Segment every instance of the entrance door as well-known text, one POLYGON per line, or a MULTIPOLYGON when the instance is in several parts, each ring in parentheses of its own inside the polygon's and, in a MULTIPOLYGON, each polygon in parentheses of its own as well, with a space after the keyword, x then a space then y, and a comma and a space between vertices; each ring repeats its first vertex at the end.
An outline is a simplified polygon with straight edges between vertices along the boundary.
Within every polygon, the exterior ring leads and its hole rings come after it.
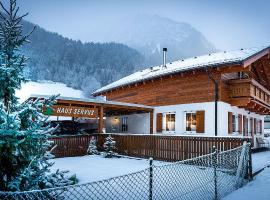
POLYGON ((167 134, 174 134, 175 132, 175 115, 176 117, 175 113, 164 113, 164 131, 165 129, 164 133, 167 134))

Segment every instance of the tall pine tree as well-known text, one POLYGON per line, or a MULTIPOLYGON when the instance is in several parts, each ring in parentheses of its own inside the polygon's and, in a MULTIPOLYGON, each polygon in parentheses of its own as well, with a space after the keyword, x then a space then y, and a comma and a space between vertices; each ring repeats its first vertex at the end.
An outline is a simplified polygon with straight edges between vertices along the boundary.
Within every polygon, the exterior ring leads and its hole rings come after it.
POLYGON ((5 8, 0 1, 1 8, 0 15, 0 65, 0 100, 3 101, 5 108, 8 112, 13 110, 17 103, 17 99, 15 96, 15 89, 20 89, 21 83, 25 81, 23 74, 23 70, 25 66, 26 59, 24 55, 20 54, 20 48, 24 43, 28 42, 27 39, 31 33, 27 35, 22 35, 22 25, 21 25, 23 17, 27 15, 18 16, 19 6, 18 8, 16 4, 16 0, 10 0, 9 9, 5 8))
POLYGON ((1 1, 0 4, 0 92, 0 191, 15 191, 36 189, 40 189, 57 186, 71 184, 71 182, 64 179, 58 172, 51 174, 49 169, 52 164, 47 160, 52 156, 47 150, 52 144, 47 140, 53 130, 45 126, 46 118, 42 113, 44 107, 50 106, 54 103, 55 97, 45 100, 35 99, 22 104, 18 103, 17 97, 15 95, 15 90, 20 88, 21 84, 25 79, 23 73, 27 60, 20 50, 23 44, 25 44, 29 35, 23 35, 22 30, 22 18, 28 14, 18 16, 19 8, 16 4, 16 0, 9 0, 9 8, 5 8, 1 1))

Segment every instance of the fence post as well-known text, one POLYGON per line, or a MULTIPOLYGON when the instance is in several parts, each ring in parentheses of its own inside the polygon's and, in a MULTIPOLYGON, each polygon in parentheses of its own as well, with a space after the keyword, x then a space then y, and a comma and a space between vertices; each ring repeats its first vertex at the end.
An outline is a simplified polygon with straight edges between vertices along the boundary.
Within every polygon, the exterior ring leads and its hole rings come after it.
POLYGON ((249 181, 253 180, 253 173, 252 170, 253 172, 252 165, 252 154, 251 147, 251 143, 248 143, 248 171, 249 181))
MULTIPOLYGON (((245 160, 245 157, 247 150, 248 147, 246 141, 243 142, 245 143, 243 143, 241 152, 240 157, 238 163, 236 174, 236 181, 235 185, 237 189, 238 188, 242 186, 243 182, 243 179, 242 181, 241 176, 243 176, 242 172, 245 162, 244 164, 245 160)), ((246 174, 246 169, 245 172, 246 174)))
POLYGON ((149 200, 152 200, 153 198, 153 159, 154 158, 150 157, 149 162, 149 173, 150 171, 149 178, 149 200))
POLYGON ((213 159, 214 175, 214 200, 218 200, 218 195, 217 180, 217 151, 215 146, 213 146, 213 159))

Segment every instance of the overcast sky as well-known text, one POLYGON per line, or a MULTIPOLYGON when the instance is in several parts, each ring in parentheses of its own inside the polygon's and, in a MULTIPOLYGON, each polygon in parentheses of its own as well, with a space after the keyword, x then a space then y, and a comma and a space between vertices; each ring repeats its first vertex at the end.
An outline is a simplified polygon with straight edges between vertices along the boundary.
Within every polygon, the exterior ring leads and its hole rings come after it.
POLYGON ((129 15, 146 14, 156 14, 170 18, 176 21, 189 23, 204 34, 208 40, 214 44, 219 49, 235 49, 237 48, 270 45, 270 0, 18 0, 23 11, 28 11, 29 15, 26 19, 50 31, 58 32, 64 36, 74 39, 79 39, 83 41, 95 41, 99 40, 99 33, 114 20, 122 18, 129 15))

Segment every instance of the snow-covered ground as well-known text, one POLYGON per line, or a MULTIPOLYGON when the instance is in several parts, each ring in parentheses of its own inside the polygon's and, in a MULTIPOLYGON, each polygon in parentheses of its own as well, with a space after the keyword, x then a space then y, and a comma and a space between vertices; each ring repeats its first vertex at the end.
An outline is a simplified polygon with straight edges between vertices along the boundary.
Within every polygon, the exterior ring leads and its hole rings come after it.
POLYGON ((270 198, 270 168, 265 168, 261 173, 256 176, 255 176, 253 181, 249 183, 245 186, 235 191, 223 199, 226 200, 269 200, 270 198))
POLYGON ((31 82, 23 83, 21 87, 21 89, 16 91, 16 96, 20 98, 20 102, 22 102, 26 100, 33 94, 44 95, 55 95, 59 94, 62 96, 74 97, 78 98, 82 98, 84 97, 82 91, 80 90, 76 90, 70 87, 69 87, 62 83, 49 81, 40 81, 38 82, 31 82))
MULTIPOLYGON (((223 199, 226 200, 252 200, 256 199, 261 200, 269 200, 270 198, 270 168, 268 167, 269 168, 265 168, 262 172, 255 176, 253 181, 252 181, 242 188, 239 189, 235 191, 223 199)), ((270 150, 266 151, 252 154, 253 169, 253 173, 258 171, 264 168, 265 167, 270 166, 270 150)))
MULTIPOLYGON (((138 159, 125 157, 119 158, 115 158, 107 159, 100 156, 84 156, 80 157, 71 157, 52 159, 55 164, 52 169, 55 170, 55 169, 68 170, 70 175, 75 174, 79 180, 80 183, 92 182, 95 181, 104 180, 109 178, 123 175, 139 171, 145 169, 149 167, 149 161, 146 159, 138 159)), ((252 154, 253 164, 253 173, 258 171, 267 166, 270 165, 270 151, 261 152, 252 154)), ((153 161, 155 165, 160 165, 166 163, 164 162, 153 161)))
MULTIPOLYGON (((268 151, 266 151, 255 153, 252 154, 252 159, 253 173, 258 171, 259 170, 263 169, 265 167, 270 165, 270 150, 268 151)), ((269 198, 270 200, 270 197, 269 198)))
MULTIPOLYGON (((70 170, 69 175, 76 174, 79 181, 79 184, 64 190, 61 194, 66 199, 78 199, 78 195, 82 199, 145 199, 149 198, 149 160, 144 159, 126 158, 105 158, 101 156, 83 156, 81 157, 71 157, 54 159, 55 163, 53 170, 59 169, 64 170, 70 170), (119 177, 119 176, 129 174, 128 176, 119 177), (101 180, 107 180, 102 182, 96 182, 101 180), (114 177, 118 178, 110 179, 114 177)), ((213 168, 177 163, 173 163, 169 164, 164 162, 154 161, 153 178, 153 199, 165 199, 169 197, 172 199, 193 199, 199 196, 205 199, 211 199, 214 194, 214 183, 213 168)), ((224 183, 235 183, 237 178, 221 170, 216 172, 220 178, 218 181, 219 193, 225 195, 234 189, 230 186, 224 187, 224 183)))
MULTIPOLYGON (((75 157, 71 157, 52 159, 55 163, 52 168, 52 170, 60 169, 61 170, 68 170, 70 175, 75 174, 80 184, 90 182, 98 181, 108 179, 114 177, 123 175, 143 170, 149 167, 149 160, 145 159, 123 158, 103 158, 102 156, 92 155, 90 156, 75 157)), ((161 164, 162 162, 155 161, 154 164, 161 164)))

